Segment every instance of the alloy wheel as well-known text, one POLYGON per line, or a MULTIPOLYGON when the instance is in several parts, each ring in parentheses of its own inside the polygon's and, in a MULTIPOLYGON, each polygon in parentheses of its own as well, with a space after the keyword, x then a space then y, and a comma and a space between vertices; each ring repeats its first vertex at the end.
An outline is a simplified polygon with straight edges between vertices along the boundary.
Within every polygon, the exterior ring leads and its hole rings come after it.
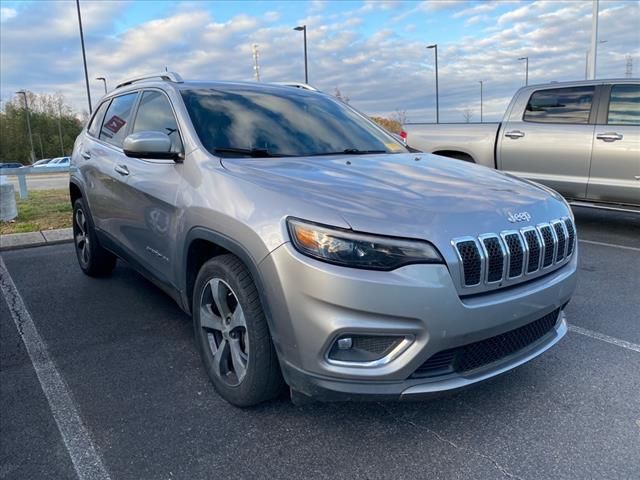
POLYGON ((88 265, 90 258, 90 249, 89 251, 90 243, 86 217, 82 209, 77 209, 74 218, 74 225, 76 228, 74 234, 76 247, 81 261, 83 265, 88 265))
POLYGON ((240 384, 246 375, 249 356, 249 342, 244 313, 242 308, 234 291, 226 282, 219 278, 213 278, 205 285, 200 302, 200 325, 207 338, 207 344, 213 357, 213 365, 215 374, 229 386, 236 386, 240 384))

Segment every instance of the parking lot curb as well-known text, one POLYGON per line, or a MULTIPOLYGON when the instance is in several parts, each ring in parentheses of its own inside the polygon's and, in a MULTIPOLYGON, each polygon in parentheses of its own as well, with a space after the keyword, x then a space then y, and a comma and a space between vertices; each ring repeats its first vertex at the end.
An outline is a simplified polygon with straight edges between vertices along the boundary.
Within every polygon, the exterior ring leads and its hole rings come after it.
POLYGON ((48 230, 35 232, 21 233, 0 235, 0 251, 26 248, 70 242, 73 240, 73 233, 72 228, 64 228, 62 229, 48 230))

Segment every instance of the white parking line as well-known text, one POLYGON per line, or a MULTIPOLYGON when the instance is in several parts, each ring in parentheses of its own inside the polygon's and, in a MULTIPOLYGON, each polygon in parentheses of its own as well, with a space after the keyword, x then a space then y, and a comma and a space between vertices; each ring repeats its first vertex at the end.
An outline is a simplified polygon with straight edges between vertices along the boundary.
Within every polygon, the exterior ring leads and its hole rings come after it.
POLYGON ((629 342, 619 339, 597 332, 573 325, 568 325, 569 331, 612 344, 626 349, 640 353, 640 345, 629 342))
POLYGON ((28 353, 59 430, 76 472, 79 480, 109 480, 110 477, 79 414, 74 401, 61 375, 55 366, 50 356, 46 345, 40 336, 32 319, 6 267, 2 257, 0 255, 0 288, 7 304, 14 322, 28 353))
POLYGON ((640 252, 640 248, 636 247, 625 246, 616 244, 612 244, 603 242, 580 239, 579 238, 579 242, 589 244, 609 247, 622 249, 640 252))

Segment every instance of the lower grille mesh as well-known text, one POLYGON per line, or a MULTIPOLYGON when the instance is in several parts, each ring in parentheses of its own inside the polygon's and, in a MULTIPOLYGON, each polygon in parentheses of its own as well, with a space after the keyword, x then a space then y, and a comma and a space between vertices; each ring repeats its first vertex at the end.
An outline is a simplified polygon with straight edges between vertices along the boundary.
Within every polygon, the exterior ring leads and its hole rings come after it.
POLYGON ((432 356, 415 371, 411 378, 420 378, 436 376, 455 372, 459 373, 469 371, 487 365, 519 351, 539 340, 552 330, 556 323, 560 309, 556 310, 533 322, 508 332, 477 342, 439 352, 432 356))

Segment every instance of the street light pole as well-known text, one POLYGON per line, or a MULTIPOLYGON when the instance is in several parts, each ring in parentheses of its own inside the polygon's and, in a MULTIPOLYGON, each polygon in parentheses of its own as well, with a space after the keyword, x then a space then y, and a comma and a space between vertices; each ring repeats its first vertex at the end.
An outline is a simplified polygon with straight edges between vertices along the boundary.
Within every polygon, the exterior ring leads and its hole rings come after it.
POLYGON ((107 86, 106 78, 104 77, 96 77, 95 80, 98 80, 103 82, 104 86, 105 95, 106 95, 108 91, 107 86))
POLYGON ((528 79, 529 61, 529 57, 527 56, 525 57, 521 57, 517 60, 521 61, 524 60, 526 61, 525 74, 525 86, 528 86, 528 79))
POLYGON ((30 155, 32 164, 35 160, 35 154, 34 150, 33 139, 30 122, 30 115, 27 98, 26 91, 22 90, 15 93, 24 95, 25 105, 25 110, 27 122, 28 132, 30 144, 30 155))
POLYGON ((436 97, 436 123, 439 123, 439 98, 438 75, 438 61, 437 44, 433 44, 428 46, 427 45, 427 49, 434 49, 435 59, 435 77, 436 97))
POLYGON ((592 80, 596 78, 596 65, 598 38, 598 27, 599 5, 599 0, 593 0, 592 13, 592 20, 591 43, 591 60, 590 65, 589 76, 592 80))
POLYGON ((305 75, 305 83, 308 84, 308 69, 307 46, 307 26, 305 25, 301 25, 303 26, 298 26, 293 29, 296 31, 303 31, 304 47, 304 55, 305 75))
POLYGON ((89 109, 89 113, 92 114, 92 105, 90 91, 88 76, 85 47, 84 40, 82 23, 81 16, 80 5, 79 0, 76 0, 77 12, 79 28, 83 59, 85 78, 86 88, 88 100, 89 109))
POLYGON ((480 123, 483 123, 483 80, 481 80, 479 81, 480 85, 480 123))
POLYGON ((38 137, 40 147, 41 151, 41 159, 45 158, 44 157, 44 153, 42 139, 40 134, 38 133, 34 133, 34 135, 38 137))

